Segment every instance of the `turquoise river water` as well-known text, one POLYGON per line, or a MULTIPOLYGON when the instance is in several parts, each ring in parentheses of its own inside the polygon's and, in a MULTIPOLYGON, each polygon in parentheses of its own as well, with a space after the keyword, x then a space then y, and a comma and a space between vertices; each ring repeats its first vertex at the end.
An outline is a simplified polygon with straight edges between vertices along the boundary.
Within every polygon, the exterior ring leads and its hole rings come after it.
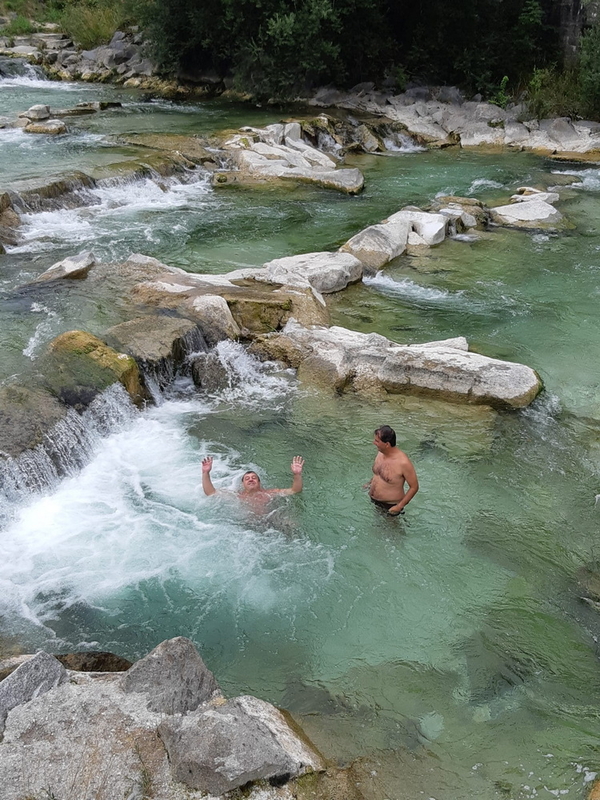
MULTIPOLYGON (((91 248, 101 260, 116 260, 138 251, 194 272, 220 272, 286 255, 335 248, 352 234, 407 204, 425 204, 442 191, 500 203, 519 185, 560 180, 550 173, 576 173, 583 182, 566 190, 560 208, 576 227, 561 236, 494 229, 470 241, 450 240, 424 256, 400 258, 393 267, 329 300, 335 323, 409 343, 465 335, 477 352, 529 364, 541 374, 546 390, 528 410, 510 414, 409 397, 371 403, 353 396, 326 397, 299 385, 292 372, 258 364, 238 344, 220 344, 220 357, 239 381, 218 396, 201 395, 182 379, 161 404, 138 414, 122 405, 116 420, 91 442, 86 464, 43 494, 23 496, 5 507, 0 549, 0 634, 8 645, 49 650, 104 649, 135 659, 169 636, 190 636, 227 694, 251 693, 290 710, 327 757, 343 765, 359 758, 366 796, 394 800, 584 797, 600 768, 600 614, 579 600, 578 572, 599 560, 600 481, 600 168, 556 163, 526 154, 488 154, 455 150, 420 152, 408 148, 383 156, 355 157, 366 178, 366 191, 356 199, 304 186, 256 191, 212 189, 205 175, 100 186, 87 206, 25 215, 22 241, 0 258, 1 380, 27 374, 51 337, 79 326, 98 333, 119 319, 119 305, 108 293, 102 302, 85 297, 85 282, 33 299, 13 291, 68 254, 91 248), (361 487, 371 474, 373 428, 384 423, 394 426, 420 477, 421 489, 402 522, 375 514, 361 487), (233 488, 244 470, 256 467, 268 485, 287 485, 292 455, 305 456, 305 490, 260 522, 246 518, 234 504, 201 495, 200 459, 213 453, 216 485, 233 488)), ((51 83, 28 75, 0 80, 0 114, 14 114, 40 101, 64 108, 85 100, 120 99, 124 107, 70 121, 70 134, 53 138, 0 129, 0 191, 20 180, 140 158, 140 150, 110 140, 114 133, 169 131, 189 134, 277 121, 288 112, 217 104, 189 105, 155 102, 110 87, 51 83)))

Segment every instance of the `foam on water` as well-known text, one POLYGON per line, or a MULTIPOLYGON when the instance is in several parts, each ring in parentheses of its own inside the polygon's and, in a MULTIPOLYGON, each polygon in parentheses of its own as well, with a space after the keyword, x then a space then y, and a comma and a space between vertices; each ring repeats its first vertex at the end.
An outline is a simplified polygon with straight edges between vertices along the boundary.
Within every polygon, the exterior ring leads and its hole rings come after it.
POLYGON ((363 281, 366 285, 383 293, 409 300, 440 304, 454 303, 463 299, 464 295, 462 291, 452 293, 446 290, 422 286, 409 279, 396 280, 379 271, 375 276, 364 276, 363 281))
MULTIPOLYGON (((128 588, 147 581, 179 581, 210 598, 208 604, 221 602, 224 594, 230 603, 255 606, 261 613, 289 601, 300 602, 299 591, 310 597, 310 582, 327 580, 332 568, 330 554, 321 546, 311 544, 300 535, 290 538, 271 526, 255 526, 234 496, 206 498, 201 491, 200 460, 214 449, 209 441, 196 445, 186 432, 189 423, 212 412, 212 405, 197 398, 183 403, 168 402, 142 415, 123 429, 99 443, 94 460, 75 478, 64 480, 53 493, 28 502, 7 527, 0 543, 0 612, 42 624, 70 605, 83 603, 101 610, 128 588), (289 577, 300 569, 306 572, 304 585, 289 577)), ((237 462, 239 456, 233 449, 215 459, 215 483, 222 488, 235 489, 244 470, 237 462)))
POLYGON ((23 75, 21 76, 11 76, 0 79, 0 89, 21 88, 25 90, 30 89, 42 89, 45 91, 54 91, 52 90, 71 92, 75 91, 82 92, 82 86, 76 83, 56 81, 49 80, 38 75, 23 75))
POLYGON ((596 168, 587 168, 589 169, 575 170, 553 170, 552 174, 558 174, 571 175, 580 178, 582 182, 571 184, 570 189, 581 189, 594 192, 600 191, 600 169, 596 168))
POLYGON ((419 145, 407 134, 398 132, 383 139, 383 142, 387 150, 392 152, 411 153, 425 152, 427 148, 419 145))
MULTIPOLYGON (((46 252, 67 244, 77 246, 93 243, 95 251, 100 255, 114 255, 115 230, 119 229, 119 242, 125 231, 136 239, 153 243, 160 241, 159 216, 168 212, 189 210, 196 213, 205 206, 212 193, 206 173, 200 172, 185 176, 185 181, 175 178, 156 179, 152 178, 109 184, 105 183, 80 192, 85 203, 83 207, 72 209, 62 209, 21 214, 22 225, 19 229, 20 244, 6 249, 12 254, 46 252)), ((185 232, 185 218, 181 217, 169 229, 174 232, 185 232)))
POLYGON ((504 188, 504 184, 500 183, 500 182, 484 178, 478 178, 473 181, 467 190, 465 195, 469 196, 477 194, 481 190, 497 188, 497 189, 504 188))
POLYGON ((53 337, 56 323, 60 321, 59 315, 42 304, 33 302, 30 310, 34 313, 46 314, 45 318, 36 326, 33 336, 29 340, 27 345, 23 350, 23 354, 33 360, 43 344, 53 337))

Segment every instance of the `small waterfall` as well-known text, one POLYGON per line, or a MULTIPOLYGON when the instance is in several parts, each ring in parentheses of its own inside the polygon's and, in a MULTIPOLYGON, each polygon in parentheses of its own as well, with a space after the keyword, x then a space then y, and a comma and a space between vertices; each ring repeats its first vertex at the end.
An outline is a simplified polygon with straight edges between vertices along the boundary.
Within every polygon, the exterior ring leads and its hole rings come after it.
POLYGON ((165 160, 160 170, 142 163, 132 163, 125 165, 121 171, 97 179, 79 171, 18 191, 8 191, 12 206, 16 212, 22 215, 99 206, 108 208, 138 204, 145 193, 146 187, 155 192, 157 186, 160 194, 167 194, 182 186, 197 184, 208 186, 209 173, 201 168, 189 169, 178 162, 165 160))
POLYGON ((75 473, 90 459, 100 439, 121 428, 134 418, 138 412, 121 383, 116 383, 97 396, 82 415, 71 409, 46 435, 43 443, 15 458, 6 458, 0 472, 0 522, 4 523, 9 516, 13 505, 23 501, 31 494, 53 488, 63 476, 75 473))
POLYGON ((0 57, 0 79, 21 78, 38 81, 41 80, 48 80, 42 68, 31 64, 24 59, 4 57, 0 57))
POLYGON ((194 354, 205 353, 209 350, 200 328, 196 327, 186 333, 174 342, 171 354, 164 358, 151 362, 138 359, 138 364, 143 374, 146 385, 155 403, 159 405, 162 401, 162 392, 173 383, 176 377, 181 374, 189 376, 191 372, 191 359, 194 354))
POLYGON ((328 131, 319 130, 317 134, 317 148, 323 152, 335 158, 339 158, 342 147, 333 137, 328 131))
POLYGON ((394 152, 411 153, 423 152, 428 148, 418 145, 410 135, 404 132, 398 131, 389 131, 383 139, 383 143, 388 151, 394 152))

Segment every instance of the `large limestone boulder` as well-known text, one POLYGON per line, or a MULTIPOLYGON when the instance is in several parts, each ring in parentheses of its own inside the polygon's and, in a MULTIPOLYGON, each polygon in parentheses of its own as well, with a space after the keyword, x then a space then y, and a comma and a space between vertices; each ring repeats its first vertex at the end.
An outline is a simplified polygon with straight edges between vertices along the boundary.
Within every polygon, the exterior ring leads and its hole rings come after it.
POLYGON ((322 761, 312 749, 292 734, 282 714, 267 703, 251 696, 242 696, 215 707, 181 717, 168 719, 159 726, 159 732, 167 750, 174 778, 190 788, 218 796, 260 779, 281 783, 310 771, 323 769, 322 761))
POLYGON ((31 107, 26 111, 18 116, 33 121, 40 121, 47 120, 51 117, 49 106, 42 104, 38 104, 31 107))
POLYGON ((43 121, 35 122, 31 122, 23 128, 24 132, 34 134, 59 135, 67 132, 67 127, 63 121, 58 119, 49 119, 43 121))
POLYGON ((40 366, 46 384, 51 390, 65 405, 73 407, 80 411, 87 407, 96 396, 110 385, 118 382, 122 384, 136 405, 143 405, 149 396, 143 384, 137 364, 131 356, 113 349, 96 337, 84 331, 70 331, 62 334, 51 341, 41 361, 40 366))
POLYGON ((298 286, 302 288, 311 287, 320 294, 326 294, 341 291, 350 284, 362 280, 362 265, 358 258, 350 253, 334 252, 315 252, 276 259, 264 264, 263 271, 255 273, 256 279, 286 286, 298 286))
POLYGON ((368 227, 354 236, 343 245, 340 250, 354 255, 368 271, 377 271, 406 250, 411 224, 406 215, 395 219, 368 227))
POLYGON ((401 221, 407 221, 410 227, 407 245, 429 247, 437 245, 444 241, 448 230, 448 218, 442 214, 436 214, 424 212, 417 208, 407 207, 389 217, 387 221, 391 224, 396 224, 401 221))
POLYGON ((542 388, 541 380, 532 369, 524 365, 492 359, 469 351, 464 337, 419 345, 400 345, 377 334, 365 334, 338 327, 318 327, 306 328, 291 320, 281 333, 262 337, 256 352, 275 357, 291 353, 301 379, 339 392, 349 389, 375 394, 380 392, 428 394, 443 399, 485 404, 503 408, 520 408, 529 404, 542 388))

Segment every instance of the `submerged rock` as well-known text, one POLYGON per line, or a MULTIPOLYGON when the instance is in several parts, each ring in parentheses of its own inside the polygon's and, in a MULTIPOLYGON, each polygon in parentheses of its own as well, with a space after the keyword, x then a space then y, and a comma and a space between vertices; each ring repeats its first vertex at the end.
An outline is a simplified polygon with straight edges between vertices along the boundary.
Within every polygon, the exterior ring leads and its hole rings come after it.
POLYGON ((40 387, 8 386, 0 387, 0 455, 7 457, 15 457, 40 445, 53 427, 66 416, 66 408, 51 392, 40 387))

